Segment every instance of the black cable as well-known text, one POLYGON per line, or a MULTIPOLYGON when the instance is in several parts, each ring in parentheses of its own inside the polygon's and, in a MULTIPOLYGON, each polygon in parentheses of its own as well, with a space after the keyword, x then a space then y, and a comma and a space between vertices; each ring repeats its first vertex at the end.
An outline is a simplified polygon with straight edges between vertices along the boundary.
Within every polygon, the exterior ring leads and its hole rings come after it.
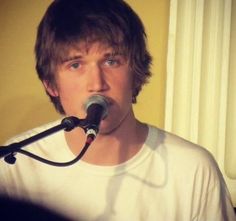
POLYGON ((17 152, 32 158, 43 163, 48 164, 52 166, 62 167, 69 166, 79 161, 83 156, 89 147, 93 140, 93 138, 88 137, 86 142, 83 148, 77 157, 70 161, 66 162, 57 162, 51 161, 36 155, 32 153, 21 149, 17 151, 17 152))

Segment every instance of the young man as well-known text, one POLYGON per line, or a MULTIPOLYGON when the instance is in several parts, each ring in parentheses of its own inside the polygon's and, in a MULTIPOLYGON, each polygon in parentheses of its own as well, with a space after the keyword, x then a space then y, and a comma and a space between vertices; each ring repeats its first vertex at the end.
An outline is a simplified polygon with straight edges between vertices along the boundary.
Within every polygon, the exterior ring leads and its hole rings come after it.
MULTIPOLYGON (((172 220, 188 221, 192 220, 211 221, 228 221, 235 220, 233 209, 226 186, 219 170, 213 158, 207 151, 200 147, 154 127, 140 122, 134 116, 132 104, 136 102, 136 98, 150 74, 150 69, 151 58, 146 48, 144 28, 139 18, 131 8, 122 0, 55 0, 48 9, 39 26, 35 50, 38 74, 57 111, 66 116, 87 117, 84 105, 91 96, 98 95, 102 96, 108 104, 108 115, 100 122, 99 133, 95 140, 80 161, 68 167, 54 167, 46 165, 20 154, 16 155, 17 161, 15 165, 10 166, 1 162, 1 190, 11 196, 22 198, 35 202, 61 213, 75 220, 143 220, 147 221, 160 220, 172 220)), ((85 135, 83 130, 79 127, 69 132, 62 131, 34 143, 27 147, 28 150, 46 158, 56 161, 65 161, 70 160, 79 154, 85 142, 85 135)), ((25 139, 59 123, 58 121, 32 130, 9 141, 9 143, 25 139)))

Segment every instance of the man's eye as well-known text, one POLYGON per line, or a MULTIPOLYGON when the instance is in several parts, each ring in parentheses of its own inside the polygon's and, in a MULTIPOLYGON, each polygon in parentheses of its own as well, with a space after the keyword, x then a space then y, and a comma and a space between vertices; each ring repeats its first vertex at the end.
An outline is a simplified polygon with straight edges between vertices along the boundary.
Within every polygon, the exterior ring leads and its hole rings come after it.
POLYGON ((115 66, 119 65, 119 61, 116 59, 107 59, 105 62, 106 65, 109 66, 115 66))
POLYGON ((80 63, 78 62, 74 62, 76 63, 72 63, 70 66, 70 68, 74 70, 74 69, 78 69, 80 67, 80 63))

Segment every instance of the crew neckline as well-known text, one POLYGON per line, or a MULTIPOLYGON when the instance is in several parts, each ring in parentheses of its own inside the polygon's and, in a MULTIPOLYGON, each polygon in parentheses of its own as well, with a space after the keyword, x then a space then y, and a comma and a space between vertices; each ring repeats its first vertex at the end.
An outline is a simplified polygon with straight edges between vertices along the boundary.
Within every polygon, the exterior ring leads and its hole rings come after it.
MULTIPOLYGON (((88 163, 82 160, 80 160, 72 166, 90 173, 100 175, 106 176, 110 176, 119 175, 126 172, 132 168, 136 167, 137 166, 145 160, 150 154, 152 152, 156 142, 157 137, 155 128, 152 126, 148 125, 148 133, 145 141, 141 148, 133 157, 126 161, 120 164, 108 166, 99 165, 88 163)), ((63 136, 63 141, 64 145, 62 145, 68 148, 62 148, 65 150, 64 153, 66 156, 66 158, 71 158, 71 159, 75 158, 75 156, 70 150, 70 149, 67 144, 64 133, 63 136)))

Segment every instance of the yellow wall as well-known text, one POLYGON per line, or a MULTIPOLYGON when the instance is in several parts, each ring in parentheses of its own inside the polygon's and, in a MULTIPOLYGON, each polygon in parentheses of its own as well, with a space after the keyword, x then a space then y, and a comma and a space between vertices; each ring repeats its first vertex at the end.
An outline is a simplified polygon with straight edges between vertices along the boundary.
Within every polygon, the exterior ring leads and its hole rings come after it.
MULTIPOLYGON (((12 1, 6 0, 0 0, 0 26, 1 28, 0 37, 0 110, 1 122, 0 143, 3 143, 6 139, 26 130, 58 118, 58 116, 45 93, 41 84, 37 77, 34 67, 34 56, 33 51, 37 25, 51 0, 16 0, 12 1)), ((144 89, 138 100, 138 104, 134 106, 137 117, 142 120, 163 128, 164 122, 164 106, 166 66, 167 37, 169 9, 169 0, 145 0, 145 5, 143 0, 128 0, 127 2, 134 8, 144 21, 149 39, 149 47, 154 60, 152 69, 154 74, 150 82, 144 89)))

